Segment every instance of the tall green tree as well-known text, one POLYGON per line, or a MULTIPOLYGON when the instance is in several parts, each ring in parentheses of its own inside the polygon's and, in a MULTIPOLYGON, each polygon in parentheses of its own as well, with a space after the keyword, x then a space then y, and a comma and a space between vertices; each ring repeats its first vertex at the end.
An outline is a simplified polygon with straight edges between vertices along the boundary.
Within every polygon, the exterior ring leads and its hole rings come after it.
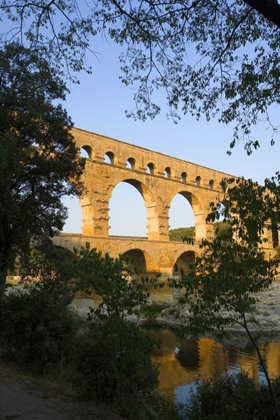
POLYGON ((269 287, 274 278, 279 263, 278 259, 267 259, 262 247, 265 246, 265 227, 268 222, 272 223, 275 212, 279 207, 280 194, 279 185, 279 173, 272 180, 265 180, 264 187, 246 179, 229 179, 224 182, 225 194, 221 203, 212 203, 212 213, 208 215, 208 220, 213 222, 221 217, 230 227, 221 235, 217 235, 212 241, 204 240, 201 246, 203 254, 195 260, 194 271, 183 276, 182 285, 186 287, 186 296, 190 304, 190 330, 197 333, 206 331, 223 330, 227 325, 238 324, 244 328, 256 350, 267 380, 278 414, 280 419, 279 407, 265 365, 248 324, 248 313, 256 302, 256 294, 269 287))
POLYGON ((0 211, 0 301, 3 297, 7 270, 10 262, 15 256, 27 251, 31 241, 44 234, 51 237, 61 231, 68 213, 61 200, 63 196, 82 194, 83 188, 81 178, 84 162, 80 157, 71 132, 72 122, 66 112, 58 101, 64 100, 67 90, 59 71, 51 64, 37 51, 28 49, 16 43, 6 45, 0 52, 0 211))
POLYGON ((0 16, 3 21, 2 38, 4 42, 17 38, 37 48, 42 48, 48 59, 61 64, 68 75, 86 68, 89 72, 85 58, 87 50, 97 50, 91 39, 98 34, 110 38, 124 49, 120 58, 123 84, 136 86, 134 97, 136 107, 127 114, 139 119, 154 118, 161 110, 161 106, 153 98, 153 90, 162 89, 166 92, 169 114, 176 122, 181 114, 189 113, 198 119, 204 114, 208 120, 215 117, 225 124, 234 123, 234 133, 230 147, 239 139, 243 139, 248 154, 259 145, 257 138, 252 138, 252 128, 262 119, 271 127, 271 142, 275 142, 275 135, 278 129, 278 121, 272 121, 270 110, 272 105, 280 103, 279 79, 280 7, 277 0, 166 0, 159 2, 148 0, 130 2, 123 0, 95 0, 89 1, 65 0, 36 0, 29 2, 22 0, 0 0, 0 16))

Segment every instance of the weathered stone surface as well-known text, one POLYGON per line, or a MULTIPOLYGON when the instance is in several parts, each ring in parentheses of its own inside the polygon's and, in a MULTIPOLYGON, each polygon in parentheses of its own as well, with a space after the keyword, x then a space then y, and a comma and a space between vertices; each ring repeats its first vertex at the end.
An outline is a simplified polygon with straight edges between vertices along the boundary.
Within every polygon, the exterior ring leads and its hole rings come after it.
MULTIPOLYGON (((214 236, 213 223, 206 223, 206 219, 211 203, 223 198, 223 194, 220 183, 223 178, 231 175, 130 144, 73 127, 72 133, 79 148, 85 150, 88 154, 83 180, 87 189, 86 195, 81 199, 83 234, 63 234, 53 239, 55 243, 68 248, 72 250, 74 246, 78 248, 88 242, 102 252, 108 252, 113 258, 126 253, 140 262, 144 271, 149 273, 160 272, 166 276, 170 276, 175 265, 187 271, 190 263, 194 262, 195 255, 200 253, 199 244, 202 238, 209 238, 214 236), (114 189, 119 183, 125 181, 137 189, 143 197, 147 212, 147 238, 108 237, 110 221, 109 216, 110 200, 114 189), (169 242, 169 212, 172 200, 177 193, 185 197, 191 205, 195 219, 196 237, 193 245, 180 242, 169 242)), ((265 235, 268 240, 266 252, 268 257, 274 253, 271 247, 271 231, 267 231, 265 235)))

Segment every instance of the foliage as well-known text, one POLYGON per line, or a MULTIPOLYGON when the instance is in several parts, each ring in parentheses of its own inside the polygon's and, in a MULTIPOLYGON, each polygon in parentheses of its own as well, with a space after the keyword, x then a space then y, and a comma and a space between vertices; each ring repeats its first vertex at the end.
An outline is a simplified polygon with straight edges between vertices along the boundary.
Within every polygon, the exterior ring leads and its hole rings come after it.
POLYGON ((173 229, 172 228, 169 232, 169 240, 172 241, 182 241, 184 237, 185 238, 194 238, 195 236, 195 227, 193 225, 192 227, 173 229))
POLYGON ((164 398, 159 396, 155 390, 158 383, 158 373, 157 366, 152 363, 150 355, 154 342, 148 338, 139 326, 128 322, 126 316, 133 313, 134 306, 147 302, 150 288, 158 285, 157 278, 152 280, 146 279, 133 278, 138 271, 131 262, 121 258, 113 259, 107 254, 103 255, 87 245, 79 253, 76 249, 76 259, 72 261, 72 271, 76 281, 76 289, 81 290, 86 294, 93 291, 102 297, 102 301, 97 309, 91 309, 88 318, 91 322, 88 333, 78 339, 73 350, 70 377, 74 389, 81 398, 92 399, 99 401, 111 401, 123 412, 128 419, 138 418, 140 412, 143 419, 161 419, 168 418, 163 411, 164 407, 169 413, 173 408, 166 401, 163 405, 164 398))
POLYGON ((88 243, 85 248, 83 248, 78 252, 76 249, 77 260, 73 260, 73 272, 74 276, 77 280, 76 286, 77 290, 82 290, 86 295, 93 291, 102 297, 102 301, 97 310, 91 312, 95 315, 104 319, 121 319, 125 318, 127 314, 132 314, 132 311, 135 306, 146 302, 149 296, 150 289, 154 287, 161 287, 164 285, 158 282, 158 276, 152 279, 147 277, 141 278, 134 278, 137 273, 137 265, 121 257, 116 259, 111 258, 107 253, 103 257, 101 252, 97 252, 95 248, 91 250, 88 243))
POLYGON ((47 373, 63 362, 69 351, 72 342, 75 336, 77 327, 75 318, 68 306, 72 299, 72 295, 67 285, 63 282, 45 277, 42 281, 36 283, 31 287, 26 290, 21 291, 17 290, 11 291, 6 297, 0 306, 0 322, 1 326, 0 335, 0 343, 1 355, 5 358, 14 361, 30 371, 36 373, 47 373))
POLYGON ((45 277, 50 279, 68 282, 69 287, 73 278, 73 273, 71 265, 73 261, 76 257, 74 253, 65 248, 53 244, 51 239, 44 236, 42 236, 33 241, 32 247, 29 252, 25 254, 19 260, 21 276, 21 283, 25 284, 31 282, 35 279, 37 279, 43 282, 45 277))
POLYGON ((30 50, 16 43, 4 46, 0 51, 0 131, 1 135, 0 148, 0 169, 1 173, 0 184, 0 301, 3 296, 7 269, 11 260, 27 251, 32 238, 42 235, 53 236, 61 230, 67 216, 67 210, 60 200, 65 195, 80 195, 83 189, 80 179, 84 163, 79 154, 70 131, 72 123, 66 112, 57 101, 65 100, 66 88, 58 70, 36 51, 30 50))
POLYGON ((175 420, 180 418, 177 414, 173 403, 162 396, 156 390, 158 383, 158 372, 157 365, 152 362, 150 356, 153 342, 139 327, 124 320, 107 321, 103 324, 92 324, 88 332, 77 339, 73 351, 72 366, 69 372, 69 378, 74 390, 81 399, 86 399, 113 404, 129 420, 138 418, 150 420, 175 420))
POLYGON ((212 203, 212 213, 208 215, 208 221, 214 221, 222 217, 230 228, 225 235, 218 235, 212 241, 203 240, 201 245, 202 255, 196 259, 193 272, 185 274, 183 284, 187 288, 186 295, 191 301, 191 309, 193 316, 192 323, 199 329, 223 328, 223 326, 236 322, 246 327, 246 313, 255 302, 254 294, 268 287, 276 274, 278 263, 275 259, 267 260, 261 246, 263 242, 264 227, 275 213, 278 206, 279 197, 278 192, 278 178, 270 181, 266 180, 265 186, 260 186, 250 180, 240 179, 235 180, 229 179, 224 182, 227 186, 223 202, 227 205, 212 203))
POLYGON ((231 237, 232 235, 231 230, 231 226, 229 222, 225 220, 224 221, 215 223, 215 236, 218 237, 231 237))
MULTIPOLYGON (((260 420, 274 420, 277 416, 274 405, 270 397, 269 391, 267 386, 263 384, 259 386, 254 379, 249 377, 246 373, 242 372, 235 375, 226 375, 215 380, 211 379, 202 380, 198 382, 196 390, 191 394, 190 401, 184 409, 187 420, 200 420, 204 419, 211 420, 234 420, 237 418, 244 420, 249 420, 253 419, 260 420)), ((280 382, 278 378, 272 382, 278 399, 280 396, 280 382)))
POLYGON ((74 388, 81 398, 93 399, 101 401, 108 400, 112 401, 116 400, 125 404, 125 399, 130 395, 135 395, 140 391, 153 391, 158 384, 158 371, 151 361, 150 355, 153 342, 140 330, 138 326, 130 323, 124 320, 118 320, 114 319, 102 324, 92 324, 90 330, 85 336, 78 340, 74 353, 75 369, 75 373, 72 379, 74 388))
POLYGON ((154 343, 138 326, 128 322, 125 318, 125 314, 132 312, 133 305, 146 301, 148 294, 146 283, 128 282, 125 277, 132 273, 125 260, 119 259, 115 260, 107 256, 103 257, 88 246, 75 254, 53 245, 49 239, 40 238, 28 256, 21 260, 21 270, 28 274, 23 280, 28 281, 29 275, 35 276, 39 280, 22 293, 13 291, 7 295, 0 307, 0 353, 7 359, 12 360, 35 373, 46 373, 55 369, 66 376, 78 396, 83 399, 91 399, 113 405, 129 419, 133 420, 137 418, 161 420, 178 419, 174 405, 156 391, 158 383, 158 366, 151 361, 151 350, 154 343), (91 313, 89 320, 94 318, 94 322, 83 325, 83 331, 78 331, 78 323, 68 306, 74 296, 68 282, 73 276, 84 276, 84 280, 75 285, 86 292, 88 288, 93 288, 99 292, 104 299, 100 307, 91 313))
POLYGON ((147 319, 152 320, 156 319, 158 316, 162 311, 163 310, 169 307, 169 304, 160 303, 156 302, 151 302, 153 303, 149 303, 141 305, 140 313, 142 313, 147 319))
POLYGON ((222 123, 234 123, 234 135, 230 147, 239 139, 244 139, 244 146, 248 153, 259 146, 259 140, 252 138, 252 127, 262 119, 271 127, 271 144, 279 127, 277 121, 271 121, 269 110, 275 104, 279 104, 279 47, 280 7, 277 1, 241 0, 193 0, 156 2, 146 0, 139 2, 128 2, 121 0, 95 0, 91 2, 74 0, 46 1, 37 0, 27 3, 23 0, 0 0, 0 11, 3 22, 2 37, 3 43, 18 38, 36 50, 40 49, 50 62, 60 65, 61 69, 73 78, 73 72, 88 68, 85 57, 86 51, 91 49, 92 37, 100 34, 109 38, 124 48, 120 57, 123 84, 136 86, 134 97, 136 108, 127 114, 139 119, 154 118, 162 109, 152 98, 154 90, 163 89, 166 93, 169 116, 177 121, 181 110, 198 118, 205 114, 207 120, 217 116, 222 123))
MULTIPOLYGON (((276 259, 266 260, 262 246, 264 239, 264 227, 275 218, 278 213, 279 203, 279 173, 270 180, 265 180, 264 186, 260 186, 250 180, 240 179, 227 179, 222 182, 225 192, 223 200, 216 203, 211 203, 212 213, 208 215, 208 221, 213 222, 221 218, 230 226, 225 235, 218 235, 212 241, 203 240, 201 245, 202 255, 196 259, 193 272, 183 275, 183 280, 181 286, 186 286, 186 295, 190 304, 190 329, 196 333, 218 329, 223 330, 225 326, 236 323, 242 326, 246 331, 256 350, 276 406, 278 406, 265 365, 258 348, 248 328, 247 314, 252 306, 256 301, 256 293, 270 286, 280 262, 276 259)), ((278 414, 280 419, 279 407, 278 414)))

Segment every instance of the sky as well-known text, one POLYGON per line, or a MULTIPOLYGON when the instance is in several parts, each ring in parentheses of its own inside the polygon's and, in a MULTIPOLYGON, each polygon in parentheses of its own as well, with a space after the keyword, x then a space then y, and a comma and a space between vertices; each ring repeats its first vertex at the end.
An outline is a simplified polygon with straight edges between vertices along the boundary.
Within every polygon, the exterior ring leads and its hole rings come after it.
MULTIPOLYGON (((64 105, 76 126, 83 129, 110 137, 201 165, 235 175, 253 179, 261 183, 265 178, 273 175, 280 167, 279 159, 280 143, 280 137, 274 146, 270 146, 270 134, 265 123, 260 123, 256 129, 256 134, 260 140, 261 147, 250 156, 247 156, 242 143, 237 144, 230 157, 226 153, 233 134, 232 126, 228 126, 218 123, 217 119, 209 122, 202 118, 199 122, 189 115, 183 116, 178 124, 166 118, 165 98, 161 91, 157 93, 163 108, 162 114, 154 119, 144 122, 128 119, 125 115, 125 110, 134 108, 132 88, 124 86, 118 78, 121 74, 118 56, 121 51, 119 46, 104 40, 95 40, 94 50, 98 52, 98 59, 89 53, 87 57, 88 62, 93 68, 92 74, 88 75, 84 73, 79 75, 80 84, 70 86, 71 91, 64 105)), ((141 194, 129 185, 121 182, 115 189, 109 204, 110 228, 109 235, 146 236, 146 212, 141 194)), ((176 195, 172 202, 170 212, 170 229, 194 225, 194 218, 189 204, 182 196, 176 195)), ((82 213, 77 199, 65 199, 65 203, 68 208, 69 217, 64 227, 64 232, 81 233, 82 213)), ((272 112, 277 119, 279 110, 275 108, 272 112)))

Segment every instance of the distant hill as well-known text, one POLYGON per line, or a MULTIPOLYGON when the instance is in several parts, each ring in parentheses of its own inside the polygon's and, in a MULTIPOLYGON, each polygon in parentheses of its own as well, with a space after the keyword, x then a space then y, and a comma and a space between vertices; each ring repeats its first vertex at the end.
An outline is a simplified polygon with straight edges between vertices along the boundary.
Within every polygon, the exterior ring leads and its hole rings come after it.
POLYGON ((182 241, 182 238, 185 237, 194 238, 195 236, 195 228, 193 225, 192 227, 188 227, 175 229, 171 229, 169 232, 169 240, 172 241, 182 241))
MULTIPOLYGON (((195 238, 195 227, 193 226, 191 227, 179 228, 175 229, 171 229, 169 232, 169 240, 172 241, 182 241, 183 236, 184 237, 191 238, 195 238)), ((230 231, 230 224, 227 222, 220 221, 215 223, 215 236, 222 236, 227 235, 230 231)))

